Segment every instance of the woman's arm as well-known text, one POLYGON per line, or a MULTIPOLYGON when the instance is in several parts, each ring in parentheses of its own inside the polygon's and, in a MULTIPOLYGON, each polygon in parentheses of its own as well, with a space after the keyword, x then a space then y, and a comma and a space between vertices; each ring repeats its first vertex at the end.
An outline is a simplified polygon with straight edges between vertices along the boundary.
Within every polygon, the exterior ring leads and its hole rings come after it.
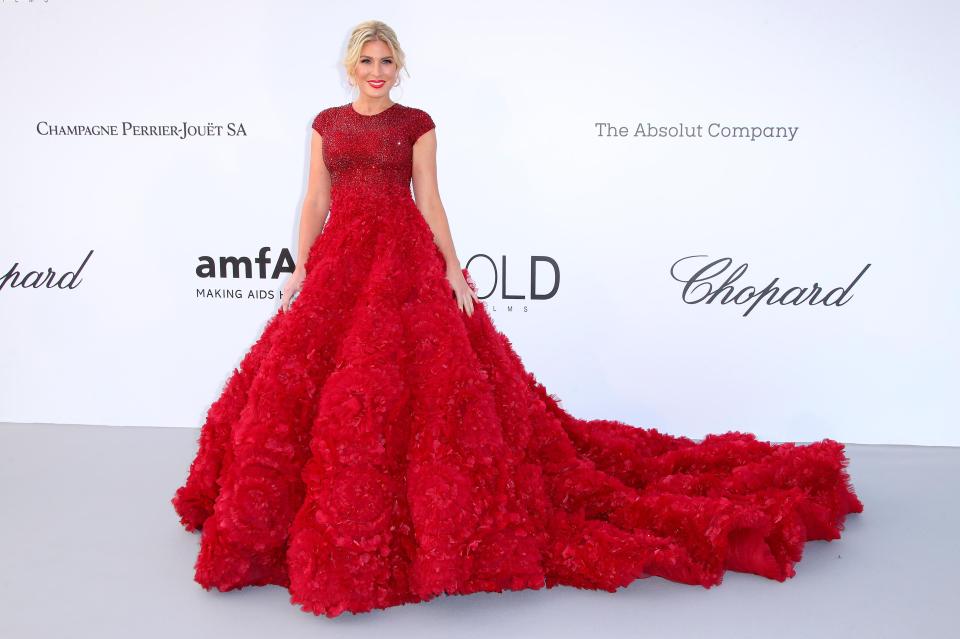
POLYGON ((294 296, 299 292, 306 277, 305 265, 312 245, 324 227, 331 200, 330 188, 330 177, 322 156, 322 137, 313 129, 311 145, 310 169, 307 190, 301 210, 299 230, 298 253, 294 272, 288 277, 281 294, 281 310, 287 311, 294 300, 294 296))
POLYGON ((461 265, 455 249, 446 213, 440 198, 437 177, 436 149, 437 145, 435 129, 430 129, 417 140, 413 147, 413 165, 412 172, 414 196, 417 207, 425 219, 433 233, 434 239, 446 262, 446 273, 457 300, 458 306, 470 316, 473 312, 473 302, 480 300, 469 286, 464 278, 461 265))
POLYGON ((303 270, 311 247, 323 228, 328 214, 331 198, 331 182, 329 173, 323 159, 322 137, 314 130, 312 134, 310 167, 307 190, 301 209, 298 250, 296 265, 296 270, 303 270))
POLYGON ((416 204, 433 232, 435 241, 445 259, 448 270, 453 269, 459 271, 461 267, 454 247, 451 233, 445 211, 439 195, 437 176, 436 151, 437 145, 435 129, 431 129, 420 137, 413 146, 413 187, 416 204))

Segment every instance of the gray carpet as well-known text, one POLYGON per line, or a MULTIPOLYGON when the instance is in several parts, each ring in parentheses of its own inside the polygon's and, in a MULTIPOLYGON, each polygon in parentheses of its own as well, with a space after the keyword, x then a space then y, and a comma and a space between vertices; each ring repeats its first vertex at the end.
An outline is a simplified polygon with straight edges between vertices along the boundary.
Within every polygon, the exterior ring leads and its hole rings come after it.
POLYGON ((614 594, 563 587, 533 591, 444 596, 429 602, 331 619, 306 613, 289 603, 287 590, 271 586, 228 592, 205 591, 191 579, 200 536, 183 531, 168 500, 184 479, 196 449, 197 429, 0 424, 0 549, 0 638, 29 638, 272 637, 457 637, 711 637, 955 637, 956 576, 960 570, 955 533, 960 523, 960 448, 848 445, 851 477, 866 511, 849 517, 842 540, 808 542, 795 577, 783 583, 748 574, 728 572, 722 585, 710 589, 673 583, 656 577, 637 581, 614 594))

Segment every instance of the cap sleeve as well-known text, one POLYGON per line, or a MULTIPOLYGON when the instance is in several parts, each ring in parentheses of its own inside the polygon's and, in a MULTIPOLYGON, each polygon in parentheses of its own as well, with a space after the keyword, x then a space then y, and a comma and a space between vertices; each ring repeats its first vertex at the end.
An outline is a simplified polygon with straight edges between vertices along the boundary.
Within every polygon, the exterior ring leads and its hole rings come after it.
POLYGON ((430 115, 425 111, 418 109, 413 109, 412 114, 410 128, 410 143, 413 144, 425 133, 435 128, 435 124, 430 115))
POLYGON ((324 110, 316 115, 312 124, 312 128, 323 137, 325 132, 326 116, 327 110, 324 110))

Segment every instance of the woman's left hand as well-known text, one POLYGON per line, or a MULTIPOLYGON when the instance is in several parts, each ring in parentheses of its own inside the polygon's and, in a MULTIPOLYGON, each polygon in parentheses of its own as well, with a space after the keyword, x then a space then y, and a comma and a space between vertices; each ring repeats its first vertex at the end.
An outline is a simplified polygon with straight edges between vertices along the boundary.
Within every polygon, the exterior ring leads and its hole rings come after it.
POLYGON ((476 294, 470 287, 460 269, 456 267, 447 267, 447 277, 453 290, 459 308, 464 311, 471 317, 473 313, 473 301, 480 302, 479 298, 476 294))

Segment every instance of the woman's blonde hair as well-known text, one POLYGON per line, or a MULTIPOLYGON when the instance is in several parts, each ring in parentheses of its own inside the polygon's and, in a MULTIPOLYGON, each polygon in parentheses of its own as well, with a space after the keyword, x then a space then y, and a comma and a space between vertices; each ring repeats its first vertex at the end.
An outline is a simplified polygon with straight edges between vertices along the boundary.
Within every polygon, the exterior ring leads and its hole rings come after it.
POLYGON ((382 21, 370 20, 358 24, 353 30, 350 36, 345 57, 343 62, 350 84, 355 86, 354 70, 360 59, 362 47, 368 42, 378 40, 384 42, 390 49, 397 66, 397 80, 395 86, 400 86, 400 71, 405 70, 405 55, 399 44, 396 34, 392 28, 382 21))

